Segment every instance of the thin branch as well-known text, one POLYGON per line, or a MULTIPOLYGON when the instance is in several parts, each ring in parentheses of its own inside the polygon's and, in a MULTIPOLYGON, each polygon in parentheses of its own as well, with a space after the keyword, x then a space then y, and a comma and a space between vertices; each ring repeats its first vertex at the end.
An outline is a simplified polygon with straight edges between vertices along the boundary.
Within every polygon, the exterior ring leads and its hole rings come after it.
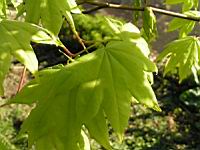
POLYGON ((68 60, 70 60, 72 62, 75 60, 72 58, 64 52, 61 50, 58 51, 68 58, 68 60))
POLYGON ((72 53, 71 53, 68 48, 65 47, 65 46, 61 46, 63 47, 59 47, 63 49, 64 53, 70 57, 74 57, 76 55, 72 53))
MULTIPOLYGON (((58 47, 63 49, 62 50, 64 51, 58 50, 65 55, 70 61, 75 61, 72 59, 79 55, 83 53, 84 52, 88 53, 88 49, 90 49, 90 47, 86 48, 85 48, 79 52, 75 53, 75 54, 70 52, 69 49, 64 46, 63 46, 58 47)), ((82 39, 81 40, 82 42, 82 39)))
MULTIPOLYGON (((85 1, 77 4, 81 5, 86 4, 97 6, 101 9, 104 8, 108 8, 121 9, 128 10, 133 11, 131 10, 140 11, 144 11, 144 8, 134 8, 127 5, 123 5, 115 4, 110 3, 98 2, 85 1)), ((83 13, 88 11, 86 10, 87 11, 83 11, 83 13)))
MULTIPOLYGON (((109 8, 120 9, 124 10, 137 11, 144 11, 144 7, 134 7, 136 8, 126 5, 122 5, 110 3, 98 2, 84 1, 78 4, 80 5, 87 4, 97 6, 97 7, 84 11, 82 12, 86 14, 89 13, 91 13, 93 11, 97 11, 98 9, 109 8)), ((169 16, 185 19, 194 21, 198 21, 198 22, 200 21, 200 17, 189 16, 184 14, 171 11, 158 8, 151 6, 150 6, 153 12, 154 11, 156 13, 163 14, 169 16)))
POLYGON ((82 11, 83 14, 89 14, 98 10, 105 8, 104 6, 96 6, 96 7, 89 9, 85 11, 82 11))
MULTIPOLYGON (((76 38, 83 48, 84 49, 86 49, 86 47, 79 35, 75 30, 74 33, 76 37, 76 38)), ((88 52, 87 51, 87 53, 88 53, 88 52)))
POLYGON ((27 69, 24 65, 23 69, 20 80, 17 91, 17 93, 21 90, 23 86, 26 73, 26 69, 27 69))
POLYGON ((92 48, 97 46, 97 44, 94 44, 90 46, 85 49, 82 50, 75 54, 75 57, 85 52, 89 53, 88 52, 88 50, 92 48))

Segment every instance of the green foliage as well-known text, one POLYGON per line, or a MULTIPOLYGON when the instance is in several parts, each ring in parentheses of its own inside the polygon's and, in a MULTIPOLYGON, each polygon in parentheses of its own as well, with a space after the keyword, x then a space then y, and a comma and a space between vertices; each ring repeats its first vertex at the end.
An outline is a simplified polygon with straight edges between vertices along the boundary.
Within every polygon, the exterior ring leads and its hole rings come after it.
MULTIPOLYGON (((178 30, 179 32, 179 37, 183 37, 187 36, 191 31, 192 33, 192 31, 196 24, 196 22, 194 21, 187 20, 179 18, 175 18, 170 22, 168 31, 173 31, 178 30)), ((198 11, 188 11, 183 13, 189 16, 196 17, 200 17, 200 15, 198 11)))
MULTIPOLYGON (((166 46, 165 50, 162 52, 158 59, 162 59, 165 57, 170 55, 170 58, 166 65, 165 72, 165 74, 170 71, 172 71, 172 72, 178 67, 180 82, 185 79, 192 73, 194 76, 195 81, 198 82, 198 78, 199 64, 200 59, 199 54, 199 39, 195 37, 189 36, 188 36, 193 30, 196 24, 196 22, 191 20, 187 20, 179 18, 175 18, 170 22, 168 31, 174 31, 178 30, 180 39, 172 42, 166 46)), ((189 10, 193 8, 197 9, 199 1, 192 1, 188 0, 188 1, 177 0, 175 1, 167 0, 166 2, 167 4, 171 4, 184 3, 183 6, 183 10, 185 15, 193 17, 200 17, 199 12, 200 11, 189 10)))
POLYGON ((26 21, 29 22, 37 24, 41 21, 44 27, 51 31, 55 34, 57 35, 59 32, 61 28, 63 21, 63 15, 67 19, 70 24, 72 28, 75 28, 74 24, 73 19, 70 12, 79 13, 80 13, 80 11, 77 7, 75 0, 58 0, 60 1, 52 0, 45 0, 47 1, 41 0, 36 0, 38 1, 32 0, 26 0, 24 6, 23 6, 26 13, 26 21))
POLYGON ((157 31, 156 18, 151 8, 152 7, 146 7, 144 11, 143 18, 143 25, 144 35, 143 35, 146 40, 150 42, 154 40, 155 40, 155 39, 157 36, 157 31))
POLYGON ((38 69, 38 62, 34 52, 30 44, 31 41, 39 43, 45 43, 52 44, 61 45, 61 44, 58 39, 44 29, 38 26, 32 24, 21 22, 4 20, 0 22, 0 33, 3 38, 0 39, 0 43, 2 43, 0 46, 0 64, 1 68, 0 73, 0 87, 1 85, 0 91, 0 95, 4 94, 3 93, 3 89, 2 84, 6 74, 8 72, 10 65, 12 56, 16 57, 19 61, 25 65, 32 73, 35 73, 38 69))
POLYGON ((187 78, 192 72, 194 76, 196 81, 198 82, 198 78, 197 71, 199 70, 200 60, 199 55, 200 57, 200 42, 198 38, 196 37, 189 36, 178 40, 176 40, 167 45, 164 51, 159 55, 158 60, 158 61, 168 56, 169 56, 169 59, 166 65, 164 74, 168 73, 169 71, 173 71, 172 72, 178 67, 180 82, 187 78))
POLYGON ((195 111, 199 112, 200 108, 200 88, 193 88, 195 89, 190 89, 184 92, 180 95, 180 99, 186 106, 190 107, 195 111))
POLYGON ((3 150, 16 150, 15 146, 10 143, 9 141, 4 135, 0 134, 0 149, 3 150))
MULTIPOLYGON (((120 139, 122 138, 124 129, 126 127, 130 112, 130 104, 132 96, 141 103, 156 110, 160 110, 149 81, 150 72, 156 72, 157 70, 156 66, 144 55, 142 51, 150 51, 147 49, 143 49, 136 45, 138 41, 136 37, 132 42, 130 37, 130 41, 123 39, 109 42, 106 46, 103 46, 94 52, 86 55, 67 66, 59 69, 48 69, 41 72, 37 75, 36 79, 26 86, 11 102, 14 103, 23 103, 30 104, 35 102, 37 106, 31 113, 23 125, 22 132, 28 131, 30 145, 35 143, 37 149, 53 149, 56 147, 61 150, 64 149, 78 149, 78 144, 81 137, 81 128, 84 123, 91 135, 95 139, 106 148, 109 149, 108 133, 105 117, 106 116, 120 139), (48 144, 52 138, 51 145, 48 144), (53 78, 54 82, 50 82, 53 78), (34 98, 30 93, 34 94, 34 98)), ((129 25, 126 24, 122 27, 124 32, 118 33, 120 38, 124 34, 134 37, 136 33, 127 31, 131 29, 129 25)))
MULTIPOLYGON (((106 19, 105 17, 101 15, 97 15, 91 16, 90 15, 78 14, 79 15, 74 15, 73 17, 77 31, 81 37, 85 40, 90 41, 98 41, 111 39, 113 38, 113 34, 110 31, 110 29, 106 21, 106 19)), ((63 34, 67 36, 68 37, 72 34, 69 29, 69 27, 65 22, 61 30, 61 34, 63 34)))
MULTIPOLYGON (((34 75, 34 79, 31 81, 11 100, 7 104, 15 103, 33 105, 35 106, 28 117, 23 123, 21 133, 28 133, 29 148, 33 147, 38 150, 42 150, 46 149, 51 150, 69 150, 90 149, 88 136, 93 138, 105 148, 109 150, 113 148, 109 140, 109 134, 108 123, 112 126, 120 142, 122 141, 124 130, 128 124, 128 119, 130 115, 130 105, 132 101, 136 101, 144 105, 157 111, 162 111, 158 105, 155 94, 151 86, 153 82, 153 72, 157 72, 157 68, 155 64, 148 59, 150 52, 147 42, 141 37, 140 29, 130 23, 124 23, 118 20, 105 18, 94 21, 92 25, 85 21, 89 18, 80 14, 80 26, 85 26, 87 31, 95 33, 90 37, 86 36, 84 40, 102 40, 95 42, 92 46, 98 48, 93 52, 76 59, 71 58, 88 51, 79 37, 72 17, 72 13, 82 13, 78 7, 75 0, 24 0, 20 4, 13 0, 10 1, 18 12, 17 17, 24 15, 26 22, 14 21, 6 20, 7 1, 0 0, 0 62, 0 94, 3 95, 3 90, 2 83, 9 69, 13 57, 17 58, 34 75), (55 45, 59 48, 62 48, 63 52, 71 62, 64 66, 54 66, 38 72, 38 62, 34 52, 29 42, 51 44, 55 45), (64 19, 66 19, 70 28, 84 49, 84 50, 77 54, 71 54, 65 46, 61 43, 57 37, 63 24, 64 19), (106 33, 98 33, 93 30, 94 24, 100 24, 100 29, 106 33), (41 24, 44 28, 37 26, 41 24)), ((192 72, 197 82, 198 82, 197 72, 200 67, 200 47, 199 38, 192 36, 188 36, 195 26, 195 22, 178 19, 174 19, 170 24, 169 31, 180 30, 180 39, 174 41, 167 45, 165 49, 157 59, 160 60, 169 57, 165 69, 165 74, 172 72, 178 68, 180 82, 188 77, 192 72)), ((155 39, 157 35, 156 18, 152 9, 145 4, 143 19, 143 36, 149 42, 155 39)), ((183 11, 186 16, 199 17, 199 11, 191 11, 192 8, 197 9, 198 5, 198 0, 189 0, 185 1, 181 0, 167 0, 166 4, 176 4, 183 3, 183 11)), ((0 140, 0 145, 2 149, 7 145, 5 137, 0 140)), ((137 0, 134 4, 137 7, 142 5, 142 2, 137 0)), ((138 12, 135 15, 135 21, 138 21, 138 12)), ((80 33, 85 36, 88 33, 80 33)), ((99 26, 95 29, 99 30, 99 26)))
MULTIPOLYGON (((17 138, 17 135, 19 131, 20 126, 19 125, 24 118, 24 116, 27 111, 27 107, 15 105, 16 106, 8 106, 0 109, 0 149, 3 150, 28 150, 26 149, 27 143, 27 136, 18 136, 17 138)), ((2 101, 5 101, 1 99, 0 102, 2 105, 2 101)))

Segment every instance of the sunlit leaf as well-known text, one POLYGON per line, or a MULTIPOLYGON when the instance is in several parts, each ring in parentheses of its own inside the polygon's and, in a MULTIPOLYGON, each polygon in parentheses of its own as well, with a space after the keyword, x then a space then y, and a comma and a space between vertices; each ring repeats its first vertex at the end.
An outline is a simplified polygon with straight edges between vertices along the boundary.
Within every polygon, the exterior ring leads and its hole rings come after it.
POLYGON ((143 25, 144 33, 144 37, 146 37, 145 39, 150 42, 154 40, 155 40, 155 39, 157 36, 157 31, 156 18, 153 11, 152 11, 151 7, 146 7, 148 8, 145 8, 143 15, 143 25))
POLYGON ((102 46, 95 51, 80 58, 65 67, 58 66, 41 71, 36 74, 36 78, 29 83, 10 103, 18 103, 31 104, 35 102, 36 106, 32 111, 29 116, 23 124, 21 133, 27 132, 29 136, 29 146, 35 145, 38 150, 43 150, 45 149, 52 150, 56 148, 60 150, 64 150, 68 149, 72 150, 76 150, 83 146, 81 131, 83 124, 87 128, 91 136, 107 149, 111 149, 108 138, 108 130, 106 117, 121 141, 122 139, 124 130, 128 123, 128 119, 131 113, 130 108, 131 101, 133 97, 139 102, 150 108, 160 111, 158 104, 149 80, 149 75, 157 71, 155 64, 150 61, 147 56, 148 46, 141 46, 146 42, 138 38, 131 38, 141 33, 135 31, 132 24, 125 24, 118 35, 120 39, 124 32, 129 32, 128 36, 130 39, 125 38, 125 39, 110 41, 104 46, 102 46))
POLYGON ((40 20, 44 27, 51 31, 55 34, 57 35, 59 32, 63 22, 63 16, 65 16, 68 21, 73 29, 74 31, 75 29, 75 28, 73 20, 70 12, 79 13, 80 13, 80 11, 77 7, 75 0, 26 0, 24 5, 26 13, 26 21, 33 23, 38 24, 40 20))
MULTIPOLYGON (((188 20, 179 18, 175 18, 170 22, 168 31, 180 30, 179 31, 179 35, 180 37, 184 37, 188 35, 191 31, 192 33, 192 31, 195 26, 196 22, 191 20, 188 20)), ((200 12, 198 11, 190 11, 183 13, 189 16, 196 17, 200 17, 200 12)))
POLYGON ((168 56, 169 58, 169 59, 165 67, 165 71, 164 74, 165 74, 178 68, 180 80, 180 82, 187 78, 189 75, 193 74, 195 78, 195 79, 198 83, 197 72, 199 70, 200 60, 200 56, 199 58, 200 52, 200 43, 198 38, 196 37, 189 36, 178 40, 174 41, 167 45, 163 52, 159 55, 158 60, 158 61, 168 56))
MULTIPOLYGON (((60 41, 50 33, 44 29, 38 26, 33 25, 28 23, 19 22, 15 21, 10 21, 4 20, 0 22, 0 44, 1 42, 0 49, 0 85, 2 85, 4 79, 6 74, 7 73, 10 66, 11 59, 11 55, 15 57, 22 63, 33 73, 35 73, 38 69, 38 62, 35 54, 31 47, 30 42, 33 41, 39 43, 46 43, 50 44, 61 45, 60 41)), ((1 87, 0 93, 1 95, 3 91, 1 87)))
POLYGON ((118 36, 119 37, 121 38, 119 39, 128 40, 133 39, 141 37, 141 34, 139 29, 131 23, 125 23, 125 24, 122 22, 121 21, 109 18, 106 18, 106 23, 111 30, 111 34, 112 32, 113 34, 118 36))

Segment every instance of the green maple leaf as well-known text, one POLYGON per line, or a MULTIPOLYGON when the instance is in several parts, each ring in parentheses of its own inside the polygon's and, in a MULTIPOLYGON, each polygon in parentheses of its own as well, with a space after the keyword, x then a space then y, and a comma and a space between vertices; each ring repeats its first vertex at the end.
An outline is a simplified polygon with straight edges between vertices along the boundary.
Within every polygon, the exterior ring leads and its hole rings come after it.
POLYGON ((6 74, 7 73, 10 66, 12 56, 16 57, 19 61, 25 65, 32 73, 35 73, 38 69, 38 62, 34 52, 30 44, 31 41, 39 43, 53 44, 57 45, 61 45, 61 43, 52 34, 38 26, 33 25, 28 23, 24 23, 15 21, 12 21, 4 20, 0 22, 0 36, 1 34, 0 43, 1 43, 0 48, 0 84, 1 86, 0 91, 0 95, 4 94, 3 93, 3 89, 2 84, 6 74))
POLYGON ((68 21, 69 22, 71 27, 75 30, 75 28, 73 20, 70 12, 79 13, 80 13, 80 11, 77 7, 75 0, 26 0, 24 5, 26 13, 26 21, 33 23, 38 24, 40 20, 43 26, 57 35, 59 32, 63 22, 63 16, 65 16, 68 21))
MULTIPOLYGON (((156 67, 146 56, 149 50, 145 45, 146 43, 134 33, 130 33, 126 36, 137 37, 136 39, 131 39, 125 38, 120 41, 111 41, 106 46, 102 46, 97 50, 80 58, 74 62, 65 67, 47 69, 36 74, 36 78, 27 85, 10 103, 20 103, 29 104, 36 103, 36 107, 33 109, 28 118, 23 124, 21 132, 28 132, 30 145, 35 144, 36 148, 40 150, 46 149, 51 150, 56 149, 63 150, 67 149, 74 150, 79 149, 81 134, 81 129, 84 124, 86 126, 91 136, 107 149, 111 149, 108 138, 108 131, 105 116, 108 120, 121 140, 122 138, 123 132, 128 123, 128 119, 130 114, 130 104, 133 97, 139 102, 149 107, 159 111, 160 110, 149 80, 149 75, 158 70, 156 67)), ((127 33, 131 27, 131 24, 126 24, 124 29, 127 33)), ((124 32, 120 36, 125 35, 124 32)))
POLYGON ((193 74, 195 78, 195 79, 198 83, 197 71, 199 70, 200 60, 200 43, 198 38, 196 37, 189 36, 178 40, 174 41, 167 45, 163 52, 159 55, 158 60, 159 61, 166 57, 169 57, 169 59, 167 63, 166 64, 164 74, 166 74, 171 71, 173 71, 178 67, 180 82, 185 79, 191 74, 193 74))
MULTIPOLYGON (((191 31, 192 33, 193 28, 195 27, 196 23, 195 21, 188 20, 179 18, 175 18, 169 23, 169 27, 168 31, 180 30, 179 31, 179 36, 182 37, 187 36, 191 31)), ((184 12, 184 14, 192 17, 200 17, 200 15, 199 11, 186 11, 188 12, 184 12)))

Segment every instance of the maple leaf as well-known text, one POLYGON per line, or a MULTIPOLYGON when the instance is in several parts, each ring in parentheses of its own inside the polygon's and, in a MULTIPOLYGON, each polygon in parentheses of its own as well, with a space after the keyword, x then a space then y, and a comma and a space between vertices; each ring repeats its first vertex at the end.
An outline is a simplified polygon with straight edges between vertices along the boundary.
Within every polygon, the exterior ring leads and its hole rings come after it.
POLYGON ((3 89, 2 84, 6 74, 7 73, 10 66, 12 56, 16 57, 19 61, 25 65, 32 73, 35 73, 38 69, 38 62, 35 54, 30 44, 31 41, 39 43, 53 44, 57 45, 61 45, 61 42, 54 36, 46 30, 38 26, 27 23, 12 21, 4 20, 0 22, 0 44, 1 42, 0 49, 0 95, 4 94, 3 93, 3 89))
POLYGON ((141 103, 156 110, 160 111, 156 98, 150 84, 148 76, 152 72, 156 72, 157 70, 156 66, 146 56, 149 50, 144 44, 140 45, 138 41, 145 42, 140 38, 129 40, 125 39, 120 41, 112 41, 93 52, 84 56, 64 67, 47 69, 37 73, 36 78, 27 85, 10 103, 22 103, 29 104, 36 103, 36 107, 33 109, 28 118, 23 124, 21 132, 28 132, 30 145, 35 144, 39 150, 48 149, 57 149, 61 150, 68 149, 72 150, 77 149, 80 141, 82 125, 85 125, 93 138, 106 148, 111 150, 108 139, 108 131, 105 116, 106 116, 119 137, 122 138, 123 132, 128 123, 128 119, 130 114, 130 105, 132 97, 141 103))
MULTIPOLYGON (((168 31, 172 31, 179 30, 179 35, 180 37, 184 37, 188 35, 194 28, 196 24, 196 22, 195 21, 187 20, 179 18, 174 18, 169 24, 169 26, 168 31)), ((200 17, 200 15, 199 11, 188 11, 183 13, 185 14, 185 15, 193 17, 200 17)))
POLYGON ((199 67, 200 61, 200 43, 198 37, 189 36, 182 38, 183 39, 176 40, 168 44, 161 54, 158 56, 157 60, 159 61, 167 57, 169 58, 167 64, 166 62, 164 74, 166 74, 171 71, 173 72, 176 68, 178 68, 180 80, 180 82, 187 78, 189 75, 193 74, 195 78, 195 79, 198 83, 198 78, 197 71, 199 70, 200 66, 199 67))
POLYGON ((40 20, 43 26, 57 35, 59 32, 63 22, 63 16, 65 16, 69 23, 70 23, 71 27, 75 29, 74 23, 71 15, 71 11, 76 13, 80 13, 80 11, 77 7, 75 0, 26 0, 24 5, 26 13, 26 21, 29 22, 33 23, 38 24, 40 20))

